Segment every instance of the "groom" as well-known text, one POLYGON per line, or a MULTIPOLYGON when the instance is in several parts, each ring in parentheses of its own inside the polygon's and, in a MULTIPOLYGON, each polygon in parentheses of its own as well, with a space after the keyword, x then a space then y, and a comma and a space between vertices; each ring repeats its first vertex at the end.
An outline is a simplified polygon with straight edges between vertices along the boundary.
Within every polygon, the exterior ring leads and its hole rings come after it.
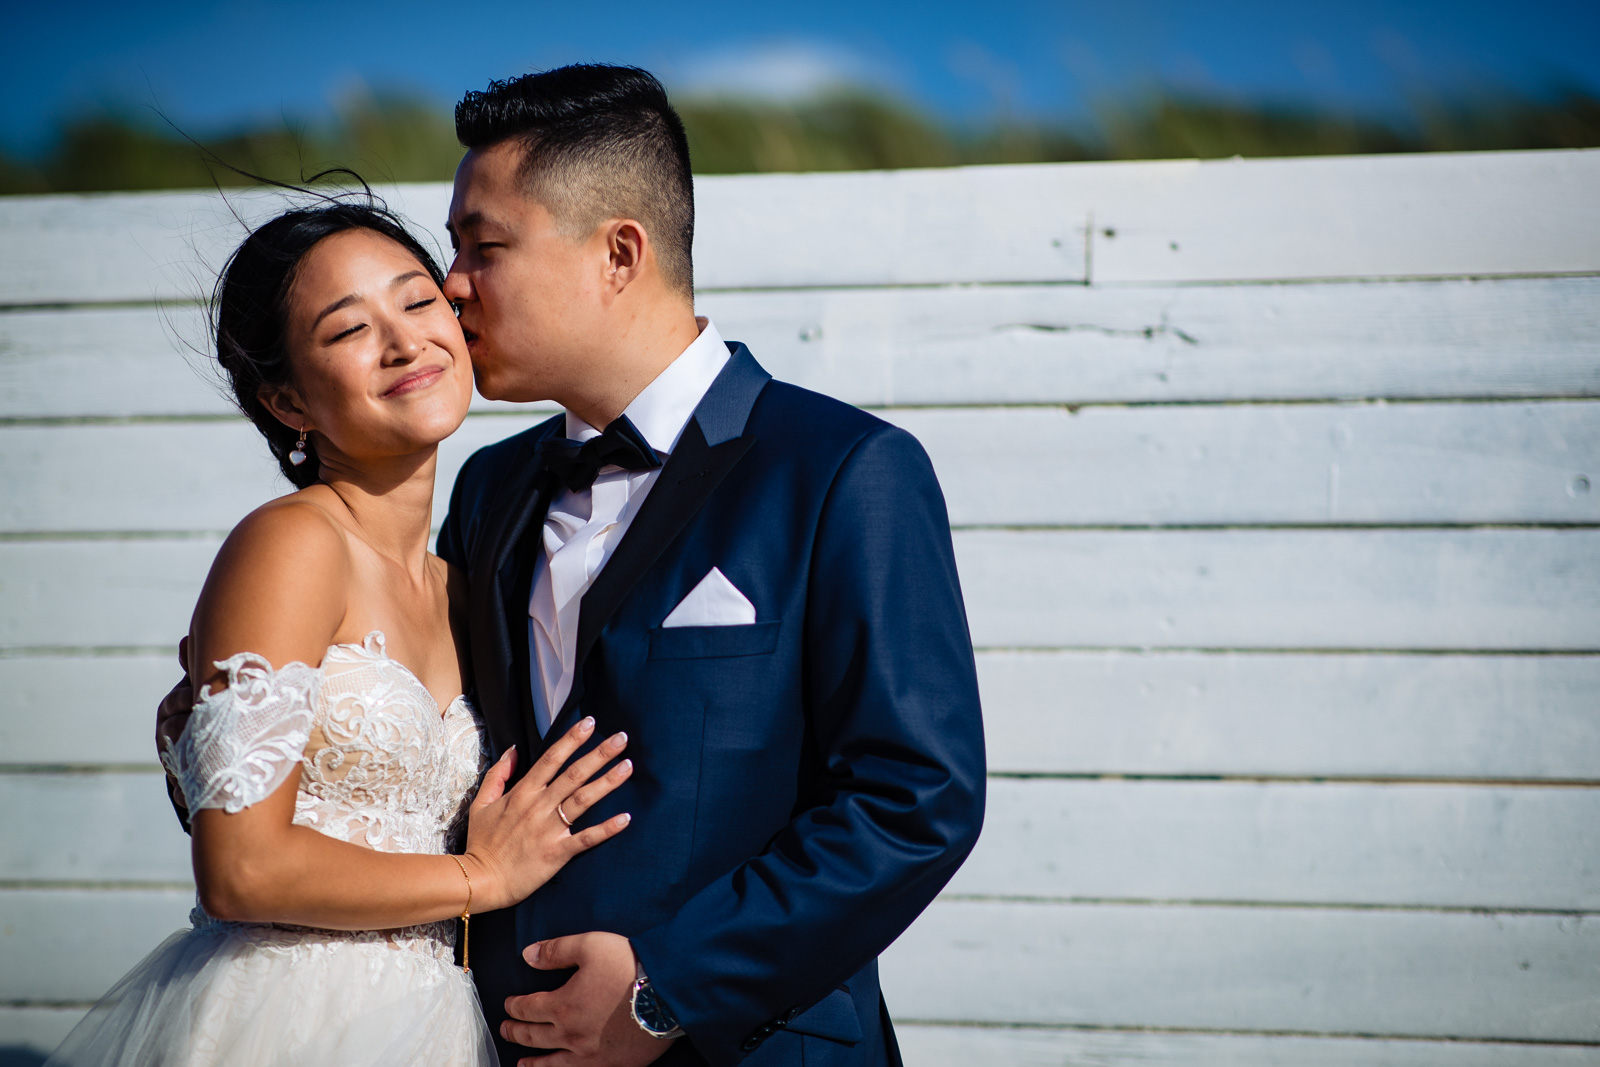
POLYGON ((548 1064, 895 1064, 900 1057, 878 988, 877 957, 934 898, 972 848, 981 824, 985 765, 975 672, 943 499, 923 449, 906 433, 840 402, 771 380, 749 351, 693 315, 693 191, 684 129, 655 78, 631 67, 574 66, 494 84, 457 105, 457 136, 469 150, 457 173, 449 226, 457 252, 444 291, 459 306, 480 393, 493 400, 559 402, 566 414, 476 453, 459 473, 437 550, 469 575, 470 638, 477 699, 497 751, 516 744, 526 765, 583 714, 597 718, 596 737, 627 731, 635 775, 580 824, 631 811, 630 832, 576 860, 525 903, 472 924, 477 982, 505 1065, 534 1048, 559 1049, 548 1064))

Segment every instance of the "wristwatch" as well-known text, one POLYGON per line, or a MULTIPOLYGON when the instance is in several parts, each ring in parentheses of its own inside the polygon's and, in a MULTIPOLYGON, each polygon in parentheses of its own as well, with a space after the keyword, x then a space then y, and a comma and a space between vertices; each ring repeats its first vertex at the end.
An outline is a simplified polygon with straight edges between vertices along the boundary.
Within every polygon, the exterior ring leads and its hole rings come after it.
POLYGON ((667 1040, 684 1036, 685 1032, 667 1007, 657 995, 640 962, 636 962, 636 977, 632 990, 630 1010, 634 1020, 645 1032, 658 1039, 667 1040))

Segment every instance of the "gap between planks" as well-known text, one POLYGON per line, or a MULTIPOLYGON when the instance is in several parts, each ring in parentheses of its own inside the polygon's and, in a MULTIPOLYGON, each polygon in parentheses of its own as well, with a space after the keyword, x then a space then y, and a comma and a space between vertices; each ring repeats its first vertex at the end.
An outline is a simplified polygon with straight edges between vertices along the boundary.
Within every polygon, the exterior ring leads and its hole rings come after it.
POLYGON ((1321 911, 1407 913, 1492 916, 1499 915, 1521 915, 1559 917, 1582 919, 1595 917, 1600 913, 1583 909, 1537 908, 1485 905, 1455 905, 1357 902, 1273 901, 1237 899, 1183 898, 1134 898, 947 893, 936 898, 943 902, 1021 904, 1051 906, 1178 908, 1263 909, 1282 911, 1321 911))
POLYGON ((1079 1032, 1094 1033, 1258 1037, 1285 1037, 1368 1040, 1379 1042, 1445 1043, 1465 1045, 1517 1045, 1543 1047, 1600 1048, 1600 1041, 1547 1040, 1532 1038, 1477 1038, 1446 1035, 1403 1035, 1347 1031, 1280 1030, 1107 1025, 1076 1023, 1025 1023, 917 1018, 895 1016, 895 1026, 939 1027, 984 1030, 1079 1032))
MULTIPOLYGON (((1290 278, 1246 277, 1227 279, 1169 279, 1122 281, 1098 281, 1091 278, 1054 278, 989 279, 980 281, 883 282, 794 284, 746 286, 695 287, 694 296, 753 294, 921 290, 1035 288, 1122 290, 1176 288, 1270 287, 1343 284, 1357 285, 1554 279, 1600 277, 1600 271, 1530 271, 1512 272, 1299 276, 1290 278)), ((171 310, 208 307, 208 300, 176 296, 155 300, 0 302, 0 314, 54 311, 139 309, 148 308, 171 310)))
MULTIPOLYGON (((1335 786, 1366 785, 1385 787, 1472 787, 1550 789, 1600 789, 1600 779, 1463 777, 1433 776, 1373 776, 1171 773, 991 771, 985 774, 988 780, 1029 781, 1146 782, 1335 786)), ((57 775, 164 774, 164 769, 159 763, 0 763, 0 776, 57 775)))
MULTIPOLYGON (((1283 407, 1353 407, 1476 405, 1520 406, 1543 403, 1579 403, 1600 399, 1600 390, 1553 394, 1467 394, 1432 396, 1391 396, 1361 395, 1318 397, 1305 396, 1154 400, 1110 400, 1090 398, 1084 400, 1029 402, 979 400, 967 403, 946 401, 854 405, 870 413, 905 411, 962 411, 977 410, 1010 411, 1062 410, 1074 415, 1080 410, 1283 407)), ((50 427, 230 423, 243 422, 243 416, 232 412, 112 415, 0 416, 0 428, 46 428, 50 427)), ((513 409, 472 410, 467 417, 474 420, 524 419, 531 415, 552 415, 563 409, 540 402, 513 409)))
MULTIPOLYGON (((1193 523, 1077 524, 1048 523, 1030 524, 950 524, 951 532, 1065 533, 1282 531, 1287 532, 1363 532, 1600 530, 1600 523, 1589 521, 1545 521, 1533 522, 1461 522, 1281 523, 1193 523)), ((0 543, 223 540, 231 530, 211 530, 50 530, 0 531, 0 543)), ((430 537, 438 534, 438 528, 433 528, 430 537)))

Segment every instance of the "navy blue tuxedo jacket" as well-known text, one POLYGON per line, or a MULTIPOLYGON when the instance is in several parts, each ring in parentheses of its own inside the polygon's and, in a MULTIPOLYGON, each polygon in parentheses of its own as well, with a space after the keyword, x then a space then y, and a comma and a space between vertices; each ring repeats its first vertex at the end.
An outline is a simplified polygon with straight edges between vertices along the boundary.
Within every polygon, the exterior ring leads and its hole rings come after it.
MULTIPOLYGON (((575 683, 546 737, 556 739, 584 714, 597 718, 595 742, 621 729, 629 733, 633 778, 590 812, 585 824, 628 810, 634 819, 622 836, 580 856, 519 907, 474 917, 472 959, 491 1029, 497 1032, 507 996, 560 986, 570 972, 536 972, 519 955, 533 941, 595 929, 627 935, 655 986, 687 1031, 661 1064, 858 1065, 900 1062, 878 987, 876 958, 935 897, 976 843, 983 812, 985 764, 975 669, 942 495, 925 452, 909 434, 841 402, 772 380, 743 345, 729 344, 731 358, 704 397, 627 533, 581 603, 575 683), (662 620, 713 566, 721 569, 758 610, 754 625, 662 628, 662 620)), ((537 460, 540 441, 565 434, 559 417, 477 452, 462 469, 438 540, 439 554, 469 575, 469 630, 476 699, 496 752, 516 744, 524 768, 546 747, 533 725, 527 638, 529 590, 545 512, 557 485, 537 460)), ((528 1050, 501 1044, 506 1065, 528 1050)))

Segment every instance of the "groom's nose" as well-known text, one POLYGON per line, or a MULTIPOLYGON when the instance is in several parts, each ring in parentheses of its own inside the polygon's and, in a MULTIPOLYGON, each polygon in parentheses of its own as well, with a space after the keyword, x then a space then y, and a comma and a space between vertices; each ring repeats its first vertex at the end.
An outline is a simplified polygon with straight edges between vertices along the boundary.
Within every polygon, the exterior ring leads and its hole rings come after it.
POLYGON ((442 291, 448 300, 457 304, 475 300, 476 294, 469 275, 458 268, 458 262, 453 262, 445 278, 442 291))

